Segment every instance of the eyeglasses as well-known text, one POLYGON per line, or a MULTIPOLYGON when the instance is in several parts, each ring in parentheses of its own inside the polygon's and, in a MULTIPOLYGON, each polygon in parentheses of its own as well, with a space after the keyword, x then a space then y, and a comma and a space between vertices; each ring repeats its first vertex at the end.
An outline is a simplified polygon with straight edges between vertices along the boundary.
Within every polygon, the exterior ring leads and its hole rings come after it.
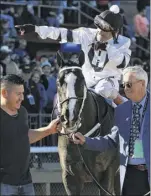
POLYGON ((139 81, 131 82, 126 82, 122 84, 123 88, 126 88, 124 87, 128 88, 132 88, 133 85, 143 80, 137 80, 139 81))
POLYGON ((107 22, 100 18, 101 17, 97 15, 94 20, 94 22, 95 26, 103 31, 108 32, 109 32, 113 31, 113 29, 107 22))

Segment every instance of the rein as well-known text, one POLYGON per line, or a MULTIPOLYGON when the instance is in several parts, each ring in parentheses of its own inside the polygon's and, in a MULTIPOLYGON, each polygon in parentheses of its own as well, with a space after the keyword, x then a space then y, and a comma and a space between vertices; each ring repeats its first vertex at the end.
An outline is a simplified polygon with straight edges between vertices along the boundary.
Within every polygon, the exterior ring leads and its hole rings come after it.
MULTIPOLYGON (((79 153, 81 157, 82 161, 84 164, 87 170, 91 176, 98 187, 98 188, 102 190, 109 195, 114 196, 114 195, 102 187, 98 181, 89 168, 87 164, 86 164, 80 149, 79 145, 76 145, 79 153)), ((108 110, 106 113, 106 114, 103 119, 101 123, 97 123, 89 132, 84 135, 84 136, 88 137, 92 135, 97 130, 102 126, 102 124, 106 118, 108 114, 108 110)), ((84 105, 84 97, 70 97, 66 99, 60 103, 61 106, 66 102, 72 99, 83 100, 82 105, 84 105)), ((78 69, 82 70, 80 67, 76 66, 72 66, 70 67, 66 67, 62 68, 59 72, 60 73, 67 70, 78 69)), ((71 132, 67 133, 64 133, 66 134, 60 133, 60 135, 64 135, 69 137, 70 138, 71 138, 73 133, 69 133, 71 132)), ((55 106, 56 107, 54 107, 52 112, 51 119, 52 119, 54 112, 54 111, 57 107, 57 102, 55 106)), ((79 124, 81 120, 81 117, 80 116, 82 111, 80 111, 78 116, 79 123, 78 121, 79 124)), ((59 116, 61 125, 63 128, 63 123, 61 121, 61 116, 59 113, 58 117, 59 116)), ((94 96, 92 97, 96 100, 95 101, 98 109, 98 105, 97 101, 94 96)), ((150 191, 144 195, 145 196, 149 195, 150 193, 150 191)), ((77 125, 77 130, 73 132, 76 133, 78 130, 79 128, 77 125)), ((98 110, 98 119, 99 117, 99 108, 98 110)), ((87 89, 86 83, 85 86, 87 89)), ((81 109, 80 110, 83 108, 81 106, 81 109)))
MULTIPOLYGON (((61 102, 58 101, 61 107, 64 103, 65 103, 73 99, 80 100, 82 100, 82 104, 79 112, 78 117, 76 124, 76 131, 72 131, 75 133, 77 132, 81 125, 81 115, 84 104, 86 97, 86 91, 84 91, 84 96, 82 97, 70 97, 66 99, 61 102)), ((71 66, 69 67, 65 67, 61 69, 60 68, 59 74, 64 71, 68 70, 79 69, 81 72, 82 70, 82 68, 78 66, 71 66)), ((60 121, 61 125, 65 130, 67 128, 63 126, 65 125, 62 123, 62 116, 59 114, 60 121)), ((71 133, 60 133, 60 135, 65 135, 69 136, 71 133)), ((85 88, 87 89, 86 82, 85 84, 85 88)), ((57 103, 55 107, 56 109, 57 105, 57 103)), ((71 127, 71 131, 72 129, 74 127, 71 127)), ((54 110, 53 108, 53 112, 54 114, 54 110)), ((76 63, 74 64, 76 65, 76 63)))
MULTIPOLYGON (((72 138, 72 134, 76 133, 78 131, 81 121, 81 113, 83 108, 84 102, 85 101, 84 96, 82 97, 70 97, 66 99, 59 103, 60 105, 61 106, 68 101, 72 99, 83 100, 78 117, 77 123, 77 127, 76 131, 75 131, 71 133, 70 132, 68 133, 60 133, 59 131, 59 135, 69 136, 67 137, 72 138)), ((78 150, 81 157, 82 161, 84 164, 87 170, 95 182, 97 186, 98 186, 100 190, 101 189, 106 193, 109 195, 113 196, 113 195, 102 187, 96 178, 92 173, 87 165, 84 160, 83 156, 79 147, 79 145, 77 145, 78 150)), ((106 118, 108 114, 108 112, 107 110, 106 114, 103 119, 100 125, 99 121, 88 133, 85 134, 86 137, 92 136, 91 135, 96 132, 95 131, 99 129, 106 118)), ((67 70, 78 69, 82 70, 80 67, 76 66, 72 66, 70 67, 66 67, 62 68, 59 72, 60 73, 67 70)), ((61 126, 64 128, 62 121, 61 123, 62 118, 60 114, 58 116, 60 120, 61 126)), ((57 107, 57 102, 55 106, 53 109, 51 119, 53 116, 54 111, 57 107)), ((91 93, 93 97, 94 101, 95 100, 97 107, 98 109, 98 105, 97 101, 92 93, 91 93)), ((100 118, 99 117, 99 109, 98 110, 98 122, 100 118)), ((85 85, 85 86, 88 91, 86 84, 85 85)))
MULTIPOLYGON (((83 100, 81 108, 82 108, 83 104, 84 106, 84 101, 83 97, 71 97, 66 99, 60 103, 61 106, 68 101, 74 99, 79 100, 83 100)), ((74 131, 74 133, 77 132, 81 124, 81 112, 83 111, 80 111, 78 115, 78 119, 76 123, 76 131, 74 131)), ((61 125, 65 130, 65 128, 62 122, 61 123, 62 118, 60 114, 60 121, 61 125)), ((67 136, 71 134, 72 133, 63 133, 65 134, 61 133, 59 134, 62 135, 67 135, 67 136)))
MULTIPOLYGON (((80 109, 79 115, 78 116, 77 127, 76 131, 75 131, 71 133, 70 132, 68 133, 59 133, 59 135, 64 135, 70 137, 68 138, 72 138, 72 134, 76 133, 77 132, 79 128, 78 125, 80 125, 81 121, 81 114, 83 107, 82 107, 84 104, 84 97, 70 97, 66 99, 60 103, 59 103, 61 106, 68 101, 72 99, 83 100, 82 105, 80 109)), ((102 190, 109 195, 113 196, 113 194, 104 189, 100 184, 94 175, 93 175, 88 166, 85 162, 83 156, 79 147, 79 145, 77 145, 77 148, 81 157, 82 161, 84 164, 87 170, 93 179, 96 184, 99 188, 100 189, 102 190)), ((106 113, 106 114, 103 119, 101 123, 97 123, 89 132, 85 134, 86 137, 90 136, 97 130, 102 126, 102 124, 106 118, 108 114, 108 110, 106 113)), ((74 67, 67 67, 63 68, 58 72, 61 73, 63 71, 75 69, 79 69, 82 70, 81 68, 77 66, 72 66, 74 67)), ((61 123, 62 118, 61 120, 61 116, 60 114, 58 115, 60 120, 61 126, 63 126, 65 128, 63 125, 62 121, 61 123)), ((96 103, 98 109, 98 105, 97 101, 92 93, 91 93, 96 103)), ((55 108, 56 110, 57 104, 57 102, 54 108, 53 107, 52 115, 53 115, 55 108)), ((99 108, 98 111, 98 117, 100 120, 99 115, 99 108)), ((88 87, 85 84, 86 88, 88 87)))
MULTIPOLYGON (((85 100, 84 97, 87 97, 85 96, 82 97, 70 97, 66 99, 59 103, 60 105, 61 106, 68 101, 72 99, 83 100, 82 105, 80 109, 79 116, 78 114, 78 119, 76 125, 76 131, 75 131, 71 133, 70 132, 68 133, 60 133, 59 131, 59 135, 69 136, 67 137, 72 138, 72 134, 76 133, 81 125, 81 114, 85 100)), ((109 195, 113 196, 113 195, 102 187, 96 178, 92 173, 87 165, 84 160, 83 156, 79 147, 79 145, 77 145, 77 148, 82 160, 82 161, 84 164, 91 177, 92 177, 94 181, 99 188, 100 189, 101 189, 106 193, 109 195)), ((86 137, 88 137, 92 135, 97 130, 102 126, 102 124, 106 118, 108 114, 108 110, 106 113, 106 114, 103 119, 101 123, 98 122, 88 133, 85 134, 86 137)), ((58 72, 60 73, 67 70, 78 69, 82 70, 81 68, 77 66, 72 66, 74 67, 67 67, 63 68, 58 72)), ((98 104, 96 99, 94 95, 93 94, 92 92, 91 94, 96 103, 97 108, 99 108, 98 104)), ((62 118, 60 114, 58 116, 60 120, 61 125, 65 130, 65 128, 62 122, 61 123, 62 119, 60 118, 62 118)), ((52 117, 53 117, 54 110, 57 108, 57 102, 54 108, 53 109, 51 118, 52 117)), ((98 110, 98 120, 99 122, 100 117, 99 119, 99 109, 98 110)), ((85 85, 87 90, 88 90, 86 84, 85 85)))

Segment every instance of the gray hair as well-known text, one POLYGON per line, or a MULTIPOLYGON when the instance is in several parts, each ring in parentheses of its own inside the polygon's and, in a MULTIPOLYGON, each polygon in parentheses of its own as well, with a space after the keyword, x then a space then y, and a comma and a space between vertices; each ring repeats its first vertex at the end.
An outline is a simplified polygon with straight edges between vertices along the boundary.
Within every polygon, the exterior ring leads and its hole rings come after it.
POLYGON ((137 65, 138 66, 132 66, 128 67, 123 70, 123 76, 127 73, 129 73, 130 72, 135 74, 136 79, 140 80, 144 80, 145 82, 145 87, 147 87, 148 81, 148 77, 147 73, 142 67, 137 65))

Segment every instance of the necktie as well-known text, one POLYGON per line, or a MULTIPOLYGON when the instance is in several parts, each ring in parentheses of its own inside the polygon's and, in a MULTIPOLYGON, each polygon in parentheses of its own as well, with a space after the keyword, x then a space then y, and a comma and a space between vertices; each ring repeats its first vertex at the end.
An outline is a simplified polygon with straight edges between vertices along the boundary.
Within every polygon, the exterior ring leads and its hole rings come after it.
POLYGON ((134 144, 136 139, 139 138, 140 128, 140 110, 142 106, 141 104, 137 103, 138 104, 134 104, 133 109, 133 116, 131 126, 130 134, 129 147, 129 155, 132 156, 134 152, 134 144))

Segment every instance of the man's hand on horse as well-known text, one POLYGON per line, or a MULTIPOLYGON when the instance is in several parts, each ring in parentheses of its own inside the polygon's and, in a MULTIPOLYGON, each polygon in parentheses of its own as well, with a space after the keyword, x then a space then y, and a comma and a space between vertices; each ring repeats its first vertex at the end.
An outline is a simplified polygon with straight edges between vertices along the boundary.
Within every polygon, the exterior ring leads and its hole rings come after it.
POLYGON ((35 25, 29 24, 26 24, 22 25, 16 25, 15 27, 17 31, 20 35, 23 35, 28 33, 35 32, 35 25))
POLYGON ((52 120, 47 127, 48 130, 50 134, 54 134, 59 132, 58 131, 60 130, 60 119, 58 118, 53 120, 52 120))
POLYGON ((72 135, 73 142, 76 144, 79 144, 83 145, 85 142, 85 136, 83 135, 79 132, 78 132, 72 135))

